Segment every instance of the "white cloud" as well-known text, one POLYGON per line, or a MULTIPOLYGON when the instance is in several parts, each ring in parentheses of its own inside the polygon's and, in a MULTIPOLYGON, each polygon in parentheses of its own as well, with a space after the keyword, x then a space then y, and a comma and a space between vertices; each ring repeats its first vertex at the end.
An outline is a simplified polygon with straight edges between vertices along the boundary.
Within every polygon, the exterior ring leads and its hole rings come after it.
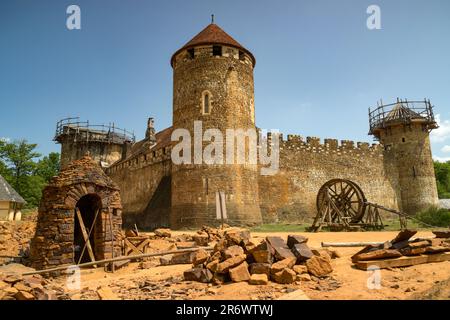
POLYGON ((7 143, 11 141, 10 138, 6 137, 0 137, 0 141, 7 142, 7 143))
POLYGON ((445 145, 445 146, 441 148, 441 151, 444 153, 450 153, 450 145, 445 145))
POLYGON ((445 157, 433 156, 433 160, 438 162, 442 162, 441 163, 450 161, 450 157, 445 157))
POLYGON ((436 121, 439 126, 440 127, 436 129, 431 132, 430 137, 431 141, 434 142, 443 142, 450 138, 450 121, 448 120, 441 120, 440 115, 441 114, 437 114, 435 118, 436 118, 436 121))

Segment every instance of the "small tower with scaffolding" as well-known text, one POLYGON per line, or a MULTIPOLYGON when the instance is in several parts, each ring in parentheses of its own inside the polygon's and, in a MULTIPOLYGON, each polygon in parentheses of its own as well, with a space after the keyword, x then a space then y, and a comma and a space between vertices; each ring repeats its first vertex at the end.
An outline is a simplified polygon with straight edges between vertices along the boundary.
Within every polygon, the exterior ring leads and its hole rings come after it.
POLYGON ((74 160, 79 159, 88 153, 92 159, 99 162, 104 169, 124 157, 129 150, 131 146, 135 141, 134 134, 123 129, 117 128, 114 123, 106 125, 100 125, 90 124, 89 121, 81 122, 77 116, 76 118, 66 118, 57 122, 56 131, 54 141, 61 143, 61 167, 63 168, 68 164, 74 160))
POLYGON ((438 197, 430 144, 429 133, 438 126, 434 118, 433 107, 429 100, 417 101, 412 101, 397 99, 397 102, 386 105, 380 102, 374 111, 369 110, 370 134, 384 146, 387 161, 392 161, 398 172, 398 187, 401 200, 401 210, 409 214, 415 214, 429 207, 438 205, 438 197))

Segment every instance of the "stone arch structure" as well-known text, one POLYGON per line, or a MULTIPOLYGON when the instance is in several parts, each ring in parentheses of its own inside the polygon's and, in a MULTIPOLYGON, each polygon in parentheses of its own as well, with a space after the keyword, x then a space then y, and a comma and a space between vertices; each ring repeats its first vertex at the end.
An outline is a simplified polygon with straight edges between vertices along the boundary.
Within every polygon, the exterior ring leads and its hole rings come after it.
POLYGON ((44 269, 65 264, 75 264, 82 262, 90 261, 90 250, 96 260, 111 258, 114 249, 114 257, 121 256, 121 242, 122 208, 119 187, 107 176, 96 162, 88 156, 84 157, 71 163, 62 170, 59 175, 53 178, 50 183, 44 190, 39 209, 36 233, 31 242, 30 255, 32 266, 37 269, 44 269), (92 250, 85 249, 81 257, 85 243, 80 224, 79 216, 83 217, 82 222, 90 240, 92 250))

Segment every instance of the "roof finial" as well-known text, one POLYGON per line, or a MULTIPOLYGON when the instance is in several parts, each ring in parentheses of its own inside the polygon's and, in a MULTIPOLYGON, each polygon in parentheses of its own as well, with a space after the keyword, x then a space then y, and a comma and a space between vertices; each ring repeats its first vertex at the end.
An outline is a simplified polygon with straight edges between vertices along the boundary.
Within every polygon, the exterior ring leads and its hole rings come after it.
POLYGON ((214 14, 211 14, 211 24, 214 24, 214 14))

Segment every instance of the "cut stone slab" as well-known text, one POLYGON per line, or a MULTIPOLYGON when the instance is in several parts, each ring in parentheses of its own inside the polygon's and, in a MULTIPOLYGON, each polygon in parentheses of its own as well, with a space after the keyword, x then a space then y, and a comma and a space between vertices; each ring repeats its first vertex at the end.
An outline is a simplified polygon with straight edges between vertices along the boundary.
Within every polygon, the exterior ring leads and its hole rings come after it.
POLYGON ((294 245, 298 244, 307 243, 308 239, 308 238, 305 237, 300 235, 288 235, 287 242, 287 246, 292 249, 294 246, 294 245))
POLYGON ((299 263, 303 262, 309 259, 315 255, 313 253, 306 243, 300 243, 298 244, 294 244, 292 248, 292 251, 296 258, 299 263))
POLYGON ((197 251, 196 251, 193 253, 192 262, 194 266, 196 266, 202 264, 206 262, 210 256, 207 251, 201 249, 197 251))
POLYGON ((254 263, 250 264, 250 273, 253 274, 263 274, 270 275, 270 264, 266 263, 254 263))
POLYGON ((184 279, 187 281, 195 281, 203 283, 209 283, 213 279, 213 275, 210 270, 209 270, 205 268, 196 267, 191 269, 184 271, 184 279))
POLYGON ((272 279, 276 282, 280 284, 289 284, 295 282, 297 274, 291 269, 287 268, 284 268, 284 269, 274 274, 272 274, 272 279))
POLYGON ((251 253, 256 263, 267 263, 271 264, 272 262, 272 256, 271 251, 266 241, 263 241, 263 242, 253 249, 251 253))
POLYGON ((224 261, 218 264, 216 273, 217 272, 220 273, 224 273, 228 272, 229 269, 234 267, 240 264, 247 259, 245 254, 242 255, 238 256, 235 256, 224 261))
POLYGON ((292 258, 287 258, 272 264, 271 269, 271 274, 274 274, 279 272, 286 268, 292 268, 295 264, 297 260, 295 257, 290 257, 292 258))
POLYGON ((333 269, 329 260, 323 257, 318 256, 314 256, 306 262, 306 266, 309 273, 317 277, 321 277, 325 276, 329 274, 333 271, 333 269))
POLYGON ((254 285, 267 285, 268 283, 268 278, 267 274, 252 274, 249 281, 249 284, 254 285))
POLYGON ((233 282, 239 282, 246 281, 250 280, 250 274, 248 270, 248 266, 247 262, 244 261, 239 265, 235 267, 230 269, 229 272, 230 277, 233 282))
POLYGON ((295 257, 293 253, 291 251, 284 240, 280 237, 272 236, 265 237, 268 244, 272 254, 278 260, 283 260, 283 259, 295 257))
POLYGON ((244 249, 240 246, 237 245, 233 245, 224 250, 223 255, 225 259, 226 259, 230 258, 234 256, 238 256, 244 254, 244 249))

